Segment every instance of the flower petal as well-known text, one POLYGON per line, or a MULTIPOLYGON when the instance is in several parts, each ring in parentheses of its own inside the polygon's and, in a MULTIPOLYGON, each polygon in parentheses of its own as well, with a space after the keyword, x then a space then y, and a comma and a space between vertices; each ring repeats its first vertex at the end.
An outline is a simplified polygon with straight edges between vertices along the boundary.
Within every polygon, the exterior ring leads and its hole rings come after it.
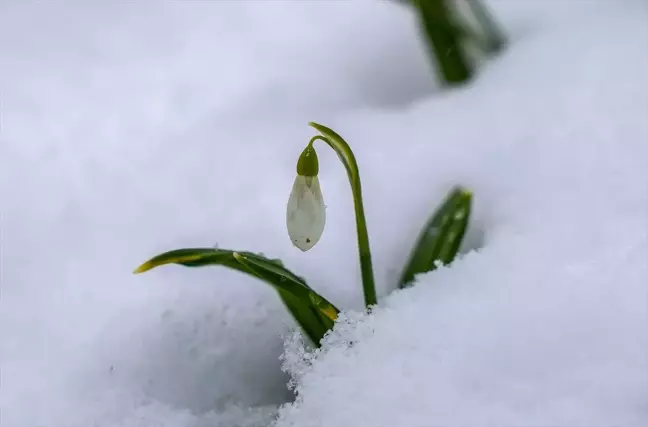
POLYGON ((297 174, 287 206, 286 222, 289 235, 293 244, 301 250, 306 251, 312 248, 319 240, 323 232, 325 225, 325 208, 318 178, 317 176, 308 177, 297 174))

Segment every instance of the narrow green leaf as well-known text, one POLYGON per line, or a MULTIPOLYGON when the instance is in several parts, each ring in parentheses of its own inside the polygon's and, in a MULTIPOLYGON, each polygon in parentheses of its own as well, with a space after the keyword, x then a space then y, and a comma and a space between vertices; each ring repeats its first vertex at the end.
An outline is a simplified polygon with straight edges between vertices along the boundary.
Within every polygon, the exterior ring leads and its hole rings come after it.
POLYGON ((421 27, 427 41, 428 50, 436 59, 437 68, 442 76, 445 84, 456 84, 468 81, 472 76, 473 72, 462 43, 462 39, 465 35, 460 26, 455 22, 452 11, 448 4, 447 0, 411 0, 418 13, 421 27))
POLYGON ((471 201, 472 197, 470 193, 464 192, 459 196, 459 200, 450 214, 451 215, 450 222, 444 234, 444 237, 441 243, 439 252, 438 259, 442 264, 447 265, 453 261, 458 253, 467 228, 471 210, 471 201))
POLYGON ((332 321, 330 326, 321 320, 322 317, 318 309, 311 304, 309 305, 304 304, 302 300, 287 292, 278 289, 278 293, 283 303, 300 326, 304 332, 317 347, 319 347, 321 339, 332 326, 332 321))
POLYGON ((309 302, 317 308, 322 315, 334 321, 337 317, 339 310, 323 297, 308 287, 302 279, 290 272, 284 268, 274 264, 259 256, 248 252, 233 252, 234 258, 259 277, 276 287, 285 291, 293 295, 303 301, 309 302))
POLYGON ((242 271, 247 272, 232 256, 234 251, 209 248, 188 248, 169 251, 158 255, 152 258, 141 265, 134 271, 134 274, 139 274, 160 266, 168 264, 178 264, 189 267, 198 267, 210 265, 222 265, 242 271))
POLYGON ((249 252, 239 252, 228 250, 208 248, 190 248, 170 251, 154 257, 137 268, 134 273, 141 273, 165 264, 177 264, 189 267, 199 267, 213 265, 221 265, 261 279, 275 289, 290 312, 315 345, 319 346, 319 342, 326 332, 333 327, 334 322, 339 312, 337 308, 310 288, 304 280, 284 267, 280 260, 274 260, 249 252))
POLYGON ((452 262, 457 254, 469 221, 472 196, 470 192, 460 188, 454 188, 442 204, 426 223, 412 251, 399 281, 399 288, 410 286, 414 279, 415 275, 437 269, 436 263, 448 264, 452 262))

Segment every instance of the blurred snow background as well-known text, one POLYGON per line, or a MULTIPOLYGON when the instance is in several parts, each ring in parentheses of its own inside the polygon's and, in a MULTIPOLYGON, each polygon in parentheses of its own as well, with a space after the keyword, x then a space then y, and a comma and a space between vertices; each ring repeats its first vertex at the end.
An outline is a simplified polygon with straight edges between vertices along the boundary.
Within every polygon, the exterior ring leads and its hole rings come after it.
POLYGON ((462 425, 639 426, 648 424, 648 72, 648 4, 641 0, 544 2, 506 0, 493 3, 494 12, 513 42, 503 55, 487 63, 471 86, 442 93, 436 89, 411 14, 399 4, 369 0, 349 2, 176 1, 172 2, 0 2, 0 138, 2 426, 14 427, 253 427, 271 424, 280 405, 293 399, 279 358, 293 325, 273 292, 254 280, 220 269, 190 270, 172 266, 134 277, 130 271, 151 255, 175 247, 208 246, 259 251, 280 259, 340 307, 358 310, 362 305, 350 194, 343 169, 326 149, 319 150, 328 224, 320 243, 306 254, 292 247, 284 227, 285 204, 293 181, 295 160, 313 132, 305 125, 310 119, 331 126, 350 142, 360 163, 379 293, 390 293, 420 227, 453 183, 464 184, 475 192, 475 213, 466 249, 476 249, 450 267, 422 277, 418 287, 384 298, 374 317, 350 314, 330 338, 313 366, 303 367, 298 346, 290 345, 286 366, 300 379, 298 401, 280 409, 278 426, 458 426, 462 425))

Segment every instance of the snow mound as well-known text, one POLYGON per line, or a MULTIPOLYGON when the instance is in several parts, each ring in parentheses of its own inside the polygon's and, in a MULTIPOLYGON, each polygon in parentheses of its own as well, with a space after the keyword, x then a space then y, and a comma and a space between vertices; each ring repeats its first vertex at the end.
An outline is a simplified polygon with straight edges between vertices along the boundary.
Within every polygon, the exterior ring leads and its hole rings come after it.
POLYGON ((648 316, 648 186, 648 56, 636 52, 648 52, 648 29, 645 6, 607 12, 605 18, 582 16, 567 26, 521 38, 469 90, 419 104, 406 117, 377 123, 374 117, 352 118, 344 126, 373 130, 375 140, 396 141, 397 134, 409 136, 399 147, 424 139, 444 147, 428 150, 429 173, 404 172, 403 164, 415 164, 415 156, 384 172, 391 176, 406 175, 410 178, 408 195, 435 182, 423 176, 458 177, 475 192, 476 225, 484 235, 479 249, 470 252, 449 267, 418 277, 416 287, 387 296, 371 316, 350 313, 341 319, 320 352, 305 357, 303 348, 293 343, 286 354, 286 368, 297 380, 298 401, 282 408, 277 427, 352 426, 356 427, 505 426, 643 426, 648 422, 648 337, 645 332, 648 316))
POLYGON ((513 39, 505 54, 485 64, 475 82, 463 88, 442 93, 435 85, 409 9, 393 2, 240 2, 88 3, 0 2, 0 74, 1 90, 0 177, 2 423, 12 427, 254 427, 271 425, 281 405, 277 427, 481 425, 646 425, 646 244, 648 129, 648 45, 645 2, 496 2, 494 12, 513 39), (284 361, 297 382, 298 401, 285 386, 291 376, 281 371, 282 335, 295 327, 274 292, 259 282, 227 270, 165 267, 137 277, 130 272, 148 257, 167 249, 210 245, 262 252, 279 259, 335 304, 348 311, 313 363, 304 363, 303 349, 293 344, 284 361), (331 127, 348 139, 359 161, 380 305, 372 316, 360 315, 362 295, 349 187, 343 168, 329 149, 317 147, 327 222, 321 241, 307 254, 293 248, 285 229, 285 211, 297 157, 313 132, 305 125, 311 119, 331 127), (473 189, 476 207, 461 261, 420 279, 415 288, 388 296, 420 228, 447 190, 457 183, 473 189))

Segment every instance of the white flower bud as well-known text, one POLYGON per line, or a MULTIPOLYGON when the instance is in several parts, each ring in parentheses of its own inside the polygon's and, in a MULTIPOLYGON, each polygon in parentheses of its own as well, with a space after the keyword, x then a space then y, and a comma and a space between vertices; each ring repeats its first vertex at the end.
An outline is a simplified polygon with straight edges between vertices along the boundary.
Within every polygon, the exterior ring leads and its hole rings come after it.
POLYGON ((294 245, 302 251, 307 251, 313 247, 319 240, 324 230, 326 216, 324 203, 320 187, 319 181, 317 176, 305 176, 297 174, 288 202, 287 209, 286 222, 289 236, 294 245))

